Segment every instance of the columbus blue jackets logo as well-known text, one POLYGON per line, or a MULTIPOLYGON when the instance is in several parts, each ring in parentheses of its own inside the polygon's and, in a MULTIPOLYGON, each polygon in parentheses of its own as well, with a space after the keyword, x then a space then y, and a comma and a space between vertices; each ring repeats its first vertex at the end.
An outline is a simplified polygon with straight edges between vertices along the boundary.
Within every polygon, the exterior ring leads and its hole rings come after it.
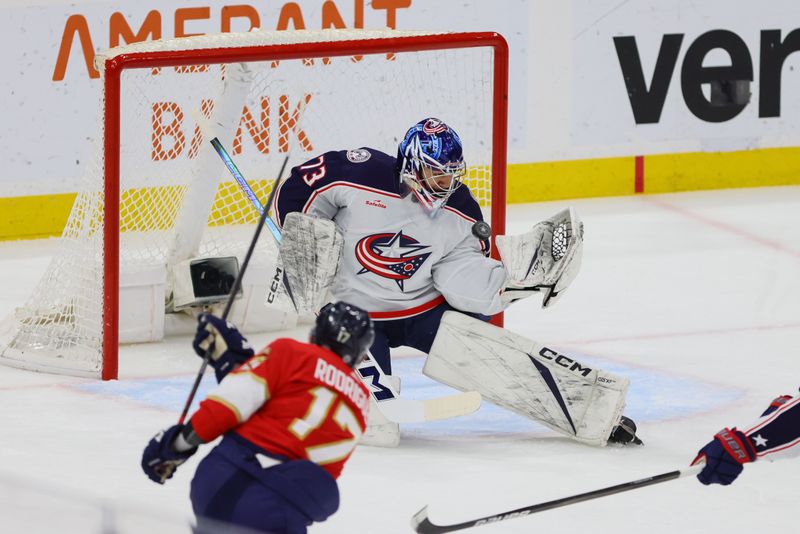
POLYGON ((448 126, 438 119, 432 118, 427 120, 423 126, 424 133, 431 135, 441 133, 448 130, 448 126))
POLYGON ((394 280, 400 289, 404 290, 404 282, 412 277, 431 254, 430 252, 421 252, 431 246, 421 244, 416 240, 403 234, 402 230, 396 233, 383 233, 370 235, 360 239, 355 248, 356 258, 363 267, 359 274, 370 272, 382 277, 394 280))

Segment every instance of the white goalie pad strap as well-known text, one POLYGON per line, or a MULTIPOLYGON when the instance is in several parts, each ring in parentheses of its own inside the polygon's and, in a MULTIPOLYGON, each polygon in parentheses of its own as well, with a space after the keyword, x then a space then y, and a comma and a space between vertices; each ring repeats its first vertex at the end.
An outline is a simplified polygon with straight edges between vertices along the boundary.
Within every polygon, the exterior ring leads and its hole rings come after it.
POLYGON ((297 212, 287 214, 284 224, 280 249, 280 254, 291 291, 300 315, 317 312, 325 303, 328 288, 333 281, 342 251, 343 240, 333 221, 313 217, 297 212))
POLYGON ((496 237, 496 244, 509 278, 509 282, 503 296, 504 301, 511 302, 529 296, 536 291, 544 292, 542 306, 546 307, 555 301, 572 282, 580 268, 583 242, 583 225, 572 208, 568 208, 537 224, 528 233, 516 235, 500 235, 496 237))
POLYGON ((539 422, 582 443, 603 447, 622 414, 628 383, 627 379, 582 364, 569 357, 529 339, 460 313, 449 311, 444 314, 432 347, 423 369, 425 375, 459 390, 479 392, 485 400, 539 422))

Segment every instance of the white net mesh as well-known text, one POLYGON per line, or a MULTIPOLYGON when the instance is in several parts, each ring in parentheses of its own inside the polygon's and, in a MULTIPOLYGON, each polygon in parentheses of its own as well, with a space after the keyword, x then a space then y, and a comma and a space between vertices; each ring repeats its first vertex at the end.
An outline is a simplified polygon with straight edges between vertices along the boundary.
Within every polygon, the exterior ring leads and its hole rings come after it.
MULTIPOLYGON (((308 59, 268 60, 172 67, 123 69, 121 78, 120 141, 119 269, 122 276, 196 256, 244 256, 258 215, 208 143, 212 134, 219 137, 263 203, 286 154, 292 167, 325 151, 369 146, 394 155, 399 141, 410 126, 426 116, 440 117, 454 128, 463 140, 469 173, 467 182, 484 209, 491 205, 493 48, 479 47, 308 59)), ((0 349, 3 360, 29 367, 32 361, 51 370, 92 374, 100 372, 102 345, 102 279, 112 261, 103 255, 103 205, 104 163, 101 137, 98 160, 79 193, 63 235, 60 249, 28 303, 17 312, 12 335, 0 349)), ((121 54, 227 48, 250 52, 254 46, 419 36, 423 33, 330 30, 228 34, 135 44, 98 55, 97 64, 121 54)), ((276 248, 266 234, 259 243, 251 265, 267 262, 276 248)))

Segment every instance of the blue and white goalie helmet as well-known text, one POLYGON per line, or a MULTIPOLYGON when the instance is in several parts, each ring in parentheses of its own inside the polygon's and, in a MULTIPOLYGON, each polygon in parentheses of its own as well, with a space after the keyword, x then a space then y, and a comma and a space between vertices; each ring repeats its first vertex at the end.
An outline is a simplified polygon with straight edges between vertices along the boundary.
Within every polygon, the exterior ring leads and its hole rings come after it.
POLYGON ((456 132, 441 120, 436 118, 426 118, 410 128, 398 148, 398 161, 401 181, 409 186, 423 205, 434 212, 445 203, 450 196, 463 182, 466 171, 461 140, 456 132))

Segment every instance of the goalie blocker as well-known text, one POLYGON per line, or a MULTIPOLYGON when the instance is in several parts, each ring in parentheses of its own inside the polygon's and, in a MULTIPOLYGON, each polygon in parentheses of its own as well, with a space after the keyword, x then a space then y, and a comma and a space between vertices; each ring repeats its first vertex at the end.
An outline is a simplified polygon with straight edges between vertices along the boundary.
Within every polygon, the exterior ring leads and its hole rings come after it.
POLYGON ((285 219, 279 247, 279 256, 281 263, 276 269, 285 269, 286 280, 293 294, 292 302, 285 298, 287 289, 281 282, 282 273, 275 274, 276 283, 271 287, 266 299, 266 305, 287 311, 293 311, 302 316, 310 316, 316 313, 330 300, 329 289, 334 279, 342 251, 343 242, 341 233, 337 230, 334 222, 297 212, 287 214, 285 219))
POLYGON ((630 419, 622 415, 628 383, 626 378, 586 366, 567 356, 526 338, 457 312, 445 312, 437 334, 423 370, 424 374, 447 385, 463 391, 477 391, 487 401, 539 422, 552 429, 577 441, 596 446, 605 446, 609 441, 641 443, 635 435, 636 427, 630 419))

